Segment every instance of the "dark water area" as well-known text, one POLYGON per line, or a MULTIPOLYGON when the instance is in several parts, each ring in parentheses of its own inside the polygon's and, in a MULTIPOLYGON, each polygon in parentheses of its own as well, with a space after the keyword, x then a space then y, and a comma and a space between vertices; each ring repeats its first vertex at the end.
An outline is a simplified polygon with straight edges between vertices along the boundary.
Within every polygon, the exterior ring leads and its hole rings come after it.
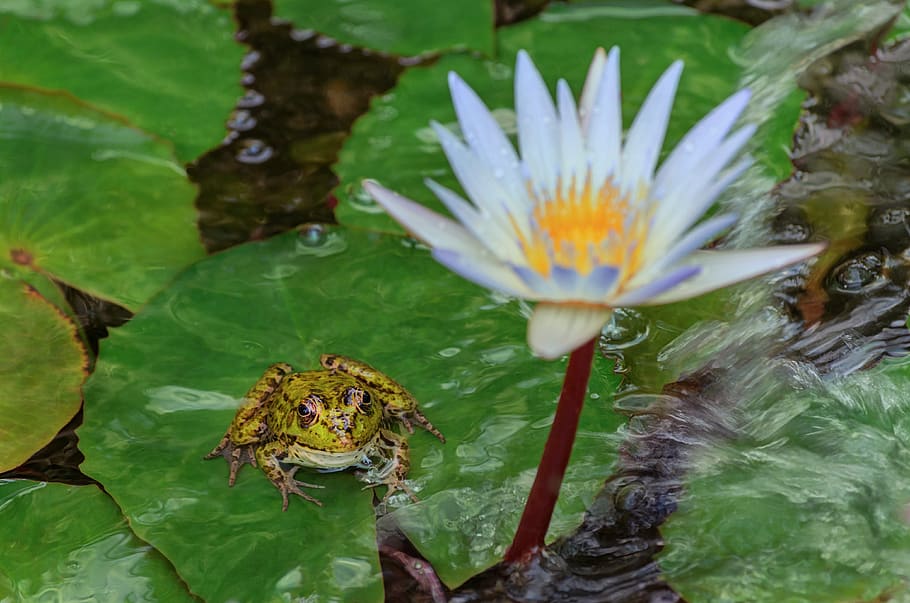
MULTIPOLYGON (((774 297, 785 318, 772 339, 758 337, 750 343, 773 358, 809 366, 820 375, 844 375, 873 367, 884 358, 905 356, 910 347, 906 318, 910 309, 910 185, 907 142, 910 138, 910 43, 880 46, 879 40, 865 40, 839 50, 808 69, 799 85, 809 93, 792 148, 794 174, 776 188, 771 233, 777 243, 797 243, 816 237, 831 241, 829 253, 810 270, 796 268, 778 278, 774 297)), ((693 452, 709 443, 735 437, 729 414, 751 385, 743 377, 757 359, 728 351, 691 370, 656 394, 643 394, 631 387, 616 400, 617 409, 630 417, 617 465, 577 531, 548 547, 538 564, 520 571, 498 565, 453 592, 440 592, 425 576, 426 564, 399 531, 384 525, 378 537, 388 601, 559 601, 672 602, 684 599, 663 580, 658 555, 665 545, 659 529, 677 508, 693 452)), ((243 0, 237 4, 238 41, 250 48, 239 74, 246 91, 227 123, 225 142, 188 165, 189 176, 200 187, 197 202, 201 237, 209 252, 268 237, 308 222, 334 222, 331 189, 338 183, 331 166, 354 121, 368 109, 370 98, 389 89, 412 60, 365 52, 271 19, 271 5, 265 0, 243 0)), ((82 461, 75 432, 81 413, 50 444, 21 467, 0 476, 90 484, 77 468, 82 461)), ((75 292, 67 293, 95 350, 109 328, 126 322, 129 314, 75 292)), ((789 2, 758 2, 687 0, 686 5, 731 15, 755 25, 789 8, 789 2)), ((497 25, 527 18, 546 3, 509 0, 497 3, 497 25)))

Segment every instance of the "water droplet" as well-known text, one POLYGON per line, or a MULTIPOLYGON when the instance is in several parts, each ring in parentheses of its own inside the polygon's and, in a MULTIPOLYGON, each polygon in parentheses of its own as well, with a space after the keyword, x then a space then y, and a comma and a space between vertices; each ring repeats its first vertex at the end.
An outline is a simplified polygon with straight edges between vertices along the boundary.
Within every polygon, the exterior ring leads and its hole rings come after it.
POLYGON ((255 108, 262 105, 265 101, 264 95, 257 91, 249 88, 237 102, 237 107, 245 109, 255 108))
POLYGON ((243 142, 240 150, 235 157, 239 162, 247 164, 260 164, 265 162, 271 158, 274 152, 272 148, 262 141, 255 139, 248 139, 243 142))
POLYGON ((450 347, 442 349, 438 353, 438 355, 444 358, 451 358, 461 352, 460 348, 454 347, 450 347))
POLYGON ((254 67, 261 57, 261 54, 257 51, 254 50, 247 53, 243 58, 241 64, 241 71, 247 71, 254 67))
POLYGON ((599 341, 599 346, 602 353, 609 354, 615 351, 628 349, 647 339, 650 329, 649 321, 638 311, 626 308, 620 308, 615 310, 610 320, 603 329, 599 341))
POLYGON ((248 131, 255 127, 257 123, 256 119, 246 110, 240 110, 233 112, 226 124, 229 129, 237 131, 248 131))
POLYGON ((311 247, 316 247, 325 243, 327 236, 327 234, 325 226, 321 224, 304 224, 299 230, 300 240, 304 246, 311 247))

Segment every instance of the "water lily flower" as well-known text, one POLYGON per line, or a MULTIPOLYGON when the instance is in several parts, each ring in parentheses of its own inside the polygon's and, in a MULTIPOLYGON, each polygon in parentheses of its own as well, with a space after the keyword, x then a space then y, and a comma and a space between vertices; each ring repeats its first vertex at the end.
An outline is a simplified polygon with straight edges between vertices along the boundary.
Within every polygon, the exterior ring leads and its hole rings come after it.
POLYGON ((564 79, 557 84, 555 105, 543 79, 525 51, 518 52, 515 79, 518 153, 477 94, 455 73, 448 74, 451 94, 464 141, 439 123, 431 123, 458 180, 471 203, 457 193, 429 179, 425 183, 458 221, 444 217, 368 179, 364 189, 396 220, 431 248, 434 259, 470 281, 512 296, 537 301, 527 329, 529 346, 540 357, 555 358, 574 350, 597 335, 617 307, 663 304, 689 298, 807 259, 824 248, 819 244, 728 250, 699 249, 734 224, 738 216, 726 212, 699 222, 719 194, 751 164, 747 156, 733 162, 756 129, 751 124, 732 130, 735 122, 749 101, 748 89, 733 94, 692 127, 655 172, 683 63, 674 61, 654 85, 623 140, 622 131, 618 47, 607 53, 599 48, 591 64, 578 105, 564 79))

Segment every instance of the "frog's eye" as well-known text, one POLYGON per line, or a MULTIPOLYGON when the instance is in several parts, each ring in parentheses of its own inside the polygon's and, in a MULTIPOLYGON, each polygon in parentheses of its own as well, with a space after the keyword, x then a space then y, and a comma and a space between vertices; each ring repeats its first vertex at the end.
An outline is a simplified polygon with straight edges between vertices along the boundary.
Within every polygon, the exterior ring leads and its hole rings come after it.
POLYGON ((344 392, 344 403, 347 405, 356 405, 359 411, 366 413, 371 409, 372 402, 372 398, 369 392, 358 388, 350 388, 344 392))
POLYGON ((322 405, 320 399, 316 396, 309 396, 300 403, 297 407, 297 413, 300 418, 300 423, 305 427, 311 426, 313 424, 318 420, 321 413, 322 405))

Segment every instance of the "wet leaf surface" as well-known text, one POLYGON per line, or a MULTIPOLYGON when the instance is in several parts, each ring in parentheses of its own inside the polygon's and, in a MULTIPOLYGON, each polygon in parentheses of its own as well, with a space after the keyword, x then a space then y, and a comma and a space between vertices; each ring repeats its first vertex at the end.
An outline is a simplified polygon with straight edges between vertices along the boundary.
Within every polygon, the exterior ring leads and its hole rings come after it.
POLYGON ((171 566, 152 548, 135 537, 117 508, 107 496, 94 486, 66 486, 61 484, 0 480, 0 599, 7 601, 72 601, 95 600, 100 596, 112 601, 134 600, 172 602, 194 601, 177 578, 171 566))
MULTIPOLYGON (((451 585, 496 560, 510 539, 537 464, 561 384, 563 365, 535 360, 526 347, 524 310, 513 302, 495 297, 440 268, 425 251, 398 237, 339 229, 326 232, 317 228, 239 247, 196 264, 111 338, 88 386, 85 422, 79 433, 86 458, 83 471, 103 484, 126 513, 137 533, 165 553, 196 594, 216 600, 232 596, 258 600, 282 593, 298 597, 313 593, 363 600, 382 600, 371 496, 350 473, 306 476, 306 480, 327 486, 315 494, 326 504, 321 508, 296 499, 283 514, 279 494, 259 471, 245 467, 233 489, 227 487, 227 465, 221 461, 201 461, 229 425, 241 396, 271 362, 287 361, 300 370, 317 368, 320 353, 340 353, 367 361, 402 382, 420 400, 426 415, 448 437, 445 446, 423 430, 410 437, 412 486, 422 502, 396 510, 395 516, 451 585), (439 518, 428 525, 419 525, 427 515, 439 518), (154 489, 139 475, 154 476, 154 489)), ((609 436, 621 422, 608 408, 616 381, 606 361, 589 403, 554 530, 562 532, 574 525, 614 458, 609 436)))
POLYGON ((741 71, 730 58, 731 49, 741 40, 747 26, 727 20, 698 14, 688 8, 667 6, 656 17, 634 8, 619 8, 608 5, 554 6, 533 19, 497 31, 498 54, 496 60, 482 60, 468 56, 446 56, 430 67, 415 67, 406 72, 392 92, 375 100, 369 113, 355 123, 353 133, 341 151, 336 169, 342 183, 335 191, 341 202, 336 212, 340 223, 400 232, 400 227, 384 214, 359 186, 363 178, 377 178, 386 186, 439 211, 445 211, 423 183, 425 176, 459 190, 429 123, 432 119, 450 127, 457 127, 447 83, 447 72, 456 71, 485 101, 508 134, 515 136, 513 73, 515 55, 520 48, 528 51, 553 91, 557 77, 566 78, 577 97, 596 47, 618 45, 622 50, 621 65, 624 121, 627 126, 658 76, 677 58, 686 62, 664 149, 668 149, 690 126, 735 89, 741 71))
POLYGON ((35 452, 50 441, 54 436, 77 412, 81 403, 81 387, 87 368, 87 354, 78 336, 75 325, 59 309, 29 286, 14 279, 1 279, 0 287, 0 372, 4 377, 0 382, 0 472, 14 468, 25 461, 35 452))
POLYGON ((449 3, 438 3, 429 8, 417 0, 327 0, 322 2, 306 3, 293 0, 275 0, 275 13, 277 17, 291 20, 297 28, 304 30, 313 29, 343 43, 405 56, 412 56, 456 49, 477 51, 490 55, 493 51, 493 2, 486 0, 467 0, 449 3))
POLYGON ((63 96, 0 86, 0 120, 5 126, 0 142, 0 265, 27 279, 46 279, 41 273, 133 310, 185 265, 202 256, 192 209, 193 189, 167 146, 145 134, 63 96))
POLYGON ((124 117, 136 125, 172 143, 180 160, 186 162, 224 138, 224 121, 241 92, 237 67, 243 51, 233 40, 233 24, 229 13, 204 0, 121 2, 72 2, 68 0, 52 0, 45 2, 12 2, 0 7, 0 52, 9 59, 0 63, 0 81, 68 92, 102 109, 124 117))

